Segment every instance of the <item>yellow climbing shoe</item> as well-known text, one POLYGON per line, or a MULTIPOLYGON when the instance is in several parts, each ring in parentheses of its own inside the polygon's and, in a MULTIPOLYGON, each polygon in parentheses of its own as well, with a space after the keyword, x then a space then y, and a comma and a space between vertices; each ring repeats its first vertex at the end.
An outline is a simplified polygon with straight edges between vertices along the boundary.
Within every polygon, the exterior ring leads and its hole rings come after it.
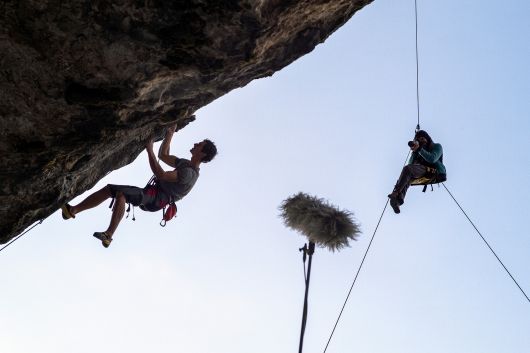
POLYGON ((108 248, 110 245, 112 241, 112 236, 108 234, 105 232, 96 232, 92 235, 96 238, 102 241, 102 245, 106 248, 108 248))
POLYGON ((65 220, 72 218, 75 218, 75 216, 71 211, 71 206, 68 204, 66 204, 61 207, 62 213, 62 218, 65 220))

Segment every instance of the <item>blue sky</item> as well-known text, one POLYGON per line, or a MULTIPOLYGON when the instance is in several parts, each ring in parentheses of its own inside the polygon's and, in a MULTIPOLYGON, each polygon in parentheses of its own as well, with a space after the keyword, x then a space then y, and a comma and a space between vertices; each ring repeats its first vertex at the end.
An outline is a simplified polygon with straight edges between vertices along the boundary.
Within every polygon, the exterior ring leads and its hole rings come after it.
MULTIPOLYGON (((318 248, 314 256, 305 352, 322 352, 381 212, 407 154, 407 145, 416 124, 416 86, 413 1, 375 1, 357 14, 322 45, 270 78, 258 80, 221 98, 197 112, 197 120, 175 136, 171 151, 186 158, 193 143, 207 137, 216 141, 220 155, 210 164, 203 165, 196 187, 179 205, 179 215, 164 228, 157 226, 161 215, 136 212, 136 222, 124 218, 109 249, 104 249, 90 234, 106 228, 111 214, 106 203, 65 223, 57 212, 1 254, 0 351, 14 353, 118 352, 257 353, 297 351, 304 285, 300 248, 305 239, 282 225, 277 208, 284 198, 301 191, 328 199, 331 203, 354 212, 364 234, 351 247, 334 254, 318 248)), ((530 41, 529 2, 523 1, 419 1, 420 97, 421 124, 444 149, 444 161, 448 170, 447 186, 525 290, 530 294, 530 218, 528 213, 530 164, 530 98, 530 41)), ((400 216, 387 211, 327 352, 404 353, 516 353, 530 351, 530 306, 443 188, 434 187, 434 192, 411 188, 400 216)), ((111 182, 143 186, 151 176, 145 153, 133 163, 108 175, 94 189, 111 182)))

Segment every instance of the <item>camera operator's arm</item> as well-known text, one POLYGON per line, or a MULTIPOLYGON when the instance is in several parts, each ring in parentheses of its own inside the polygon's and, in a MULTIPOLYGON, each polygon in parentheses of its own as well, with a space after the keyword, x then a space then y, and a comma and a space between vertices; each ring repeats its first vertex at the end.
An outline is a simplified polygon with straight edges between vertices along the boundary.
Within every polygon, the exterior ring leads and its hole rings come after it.
POLYGON ((170 144, 174 133, 177 126, 177 124, 173 124, 168 127, 164 138, 159 150, 158 154, 158 158, 164 162, 171 167, 175 167, 176 163, 177 157, 169 154, 170 150, 170 144))
POLYGON ((409 141, 408 144, 412 153, 411 152, 410 157, 406 163, 407 165, 414 164, 417 154, 418 153, 416 153, 420 147, 419 142, 415 140, 413 141, 409 141))
POLYGON ((434 163, 438 161, 441 156, 443 152, 442 146, 440 144, 434 143, 432 148, 431 151, 427 151, 426 149, 422 148, 418 150, 418 154, 427 162, 430 163, 434 163))
POLYGON ((149 141, 146 146, 146 150, 148 154, 148 158, 151 170, 157 179, 160 180, 174 182, 178 181, 178 174, 177 170, 169 171, 164 171, 158 162, 154 153, 153 148, 153 141, 149 141))

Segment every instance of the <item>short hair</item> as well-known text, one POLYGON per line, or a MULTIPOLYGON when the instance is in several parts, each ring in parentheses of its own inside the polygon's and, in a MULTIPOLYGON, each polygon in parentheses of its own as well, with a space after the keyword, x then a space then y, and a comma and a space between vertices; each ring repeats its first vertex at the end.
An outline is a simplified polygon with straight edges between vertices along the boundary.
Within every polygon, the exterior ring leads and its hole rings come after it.
POLYGON ((206 163, 211 161, 217 154, 217 149, 215 145, 211 140, 207 139, 204 140, 205 143, 202 148, 202 152, 206 155, 202 158, 201 162, 206 163))

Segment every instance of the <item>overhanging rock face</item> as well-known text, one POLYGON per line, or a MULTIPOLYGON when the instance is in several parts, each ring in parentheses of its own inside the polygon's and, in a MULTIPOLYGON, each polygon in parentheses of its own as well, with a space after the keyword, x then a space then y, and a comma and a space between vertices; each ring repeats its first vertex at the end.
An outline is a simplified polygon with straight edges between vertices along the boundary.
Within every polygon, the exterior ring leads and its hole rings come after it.
POLYGON ((254 79, 269 76, 312 50, 371 0, 316 0, 206 1, 118 0, 114 1, 4 0, 0 5, 0 243, 5 243, 34 222, 51 214, 63 203, 89 189, 106 174, 131 162, 143 150, 145 142, 152 137, 160 138, 165 124, 177 120, 181 129, 189 122, 194 111, 235 88, 244 86, 254 79))

